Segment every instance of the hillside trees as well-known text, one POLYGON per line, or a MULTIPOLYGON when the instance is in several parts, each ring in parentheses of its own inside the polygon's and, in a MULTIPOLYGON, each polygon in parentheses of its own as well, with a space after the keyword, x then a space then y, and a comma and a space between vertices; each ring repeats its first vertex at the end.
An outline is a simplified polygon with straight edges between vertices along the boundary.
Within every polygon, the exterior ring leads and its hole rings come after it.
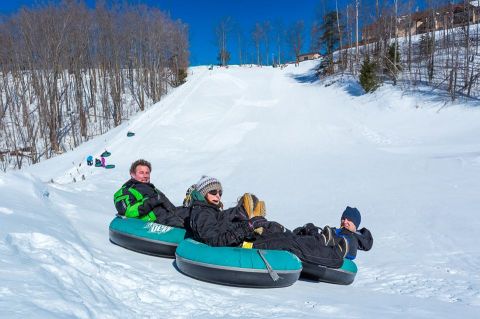
POLYGON ((24 9, 0 22, 0 167, 4 170, 9 166, 21 168, 23 164, 34 163, 77 146, 81 143, 118 125, 134 113, 159 100, 170 87, 180 84, 184 79, 188 61, 188 42, 186 25, 172 20, 158 9, 126 5, 110 7, 99 5, 94 9, 87 9, 82 2, 64 1, 59 6, 46 5, 30 9, 24 9))
POLYGON ((375 72, 379 81, 389 81, 394 84, 400 83, 403 88, 407 87, 415 89, 416 85, 428 85, 448 92, 452 100, 462 97, 480 97, 480 18, 480 8, 477 3, 466 0, 453 1, 443 0, 425 0, 426 7, 420 11, 415 11, 415 1, 377 0, 369 2, 356 0, 348 0, 344 11, 337 9, 332 1, 328 7, 324 1, 324 10, 331 10, 322 21, 318 21, 312 26, 313 48, 325 47, 327 55, 319 66, 322 75, 347 71, 355 77, 361 69, 368 54, 370 62, 376 64, 375 72), (334 54, 328 54, 331 41, 329 36, 336 28, 339 38, 338 46, 333 49, 334 54), (324 25, 328 25, 329 32, 321 32, 324 25), (335 19, 334 15, 343 12, 335 19), (323 38, 317 35, 326 35, 323 38))

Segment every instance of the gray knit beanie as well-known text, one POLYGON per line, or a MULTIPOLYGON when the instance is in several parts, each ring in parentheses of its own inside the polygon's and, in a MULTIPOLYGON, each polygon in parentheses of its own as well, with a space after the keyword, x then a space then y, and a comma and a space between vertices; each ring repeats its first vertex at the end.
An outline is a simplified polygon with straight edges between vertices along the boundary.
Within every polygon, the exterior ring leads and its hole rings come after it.
POLYGON ((203 175, 201 178, 196 184, 195 187, 197 191, 201 193, 204 197, 208 194, 207 193, 213 190, 217 190, 218 191, 222 190, 222 186, 220 182, 215 178, 203 175))

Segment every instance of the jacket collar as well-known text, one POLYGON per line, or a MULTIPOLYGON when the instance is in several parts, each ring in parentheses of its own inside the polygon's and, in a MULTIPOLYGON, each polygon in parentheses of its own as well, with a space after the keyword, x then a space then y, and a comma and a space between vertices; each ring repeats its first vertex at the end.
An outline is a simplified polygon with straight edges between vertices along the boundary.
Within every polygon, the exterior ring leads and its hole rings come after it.
POLYGON ((155 188, 155 186, 151 183, 145 183, 138 181, 133 178, 130 179, 123 185, 128 188, 131 187, 135 185, 148 185, 153 188, 155 188))

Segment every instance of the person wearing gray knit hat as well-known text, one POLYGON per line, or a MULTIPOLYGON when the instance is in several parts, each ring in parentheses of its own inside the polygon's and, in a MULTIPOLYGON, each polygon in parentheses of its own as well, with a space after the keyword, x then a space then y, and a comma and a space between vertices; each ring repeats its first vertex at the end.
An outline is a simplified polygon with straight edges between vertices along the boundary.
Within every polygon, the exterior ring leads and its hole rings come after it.
POLYGON ((196 190, 201 193, 204 197, 210 192, 215 191, 219 192, 221 197, 223 191, 222 186, 219 180, 213 177, 211 177, 203 175, 201 178, 195 185, 196 190))

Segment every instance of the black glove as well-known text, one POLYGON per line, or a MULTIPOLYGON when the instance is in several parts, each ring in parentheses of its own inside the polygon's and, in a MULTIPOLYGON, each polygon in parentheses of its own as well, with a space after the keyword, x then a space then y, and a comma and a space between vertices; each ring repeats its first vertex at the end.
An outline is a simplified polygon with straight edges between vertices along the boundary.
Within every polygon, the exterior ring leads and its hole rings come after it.
POLYGON ((264 217, 260 216, 256 216, 248 220, 248 222, 249 228, 253 230, 257 228, 263 227, 267 225, 268 225, 269 222, 264 217))
POLYGON ((285 227, 277 222, 273 221, 267 221, 267 224, 263 226, 264 230, 264 233, 281 233, 285 232, 285 227))

